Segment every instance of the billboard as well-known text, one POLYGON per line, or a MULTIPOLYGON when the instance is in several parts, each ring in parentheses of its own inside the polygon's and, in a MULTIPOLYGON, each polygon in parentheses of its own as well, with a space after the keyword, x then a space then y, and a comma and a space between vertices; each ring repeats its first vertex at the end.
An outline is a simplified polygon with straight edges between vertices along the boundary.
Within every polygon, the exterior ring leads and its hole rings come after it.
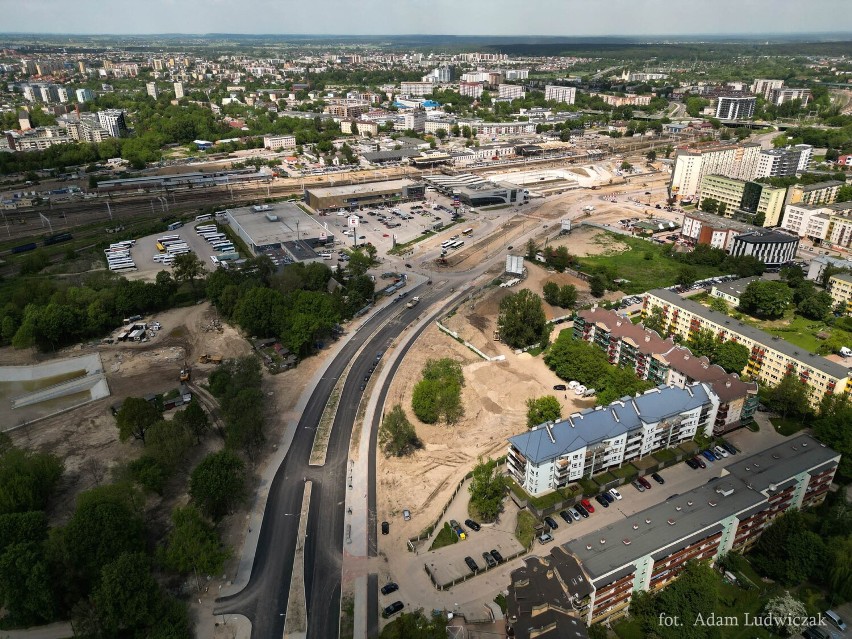
POLYGON ((350 215, 347 219, 347 226, 350 228, 357 228, 360 222, 360 218, 356 215, 350 215))

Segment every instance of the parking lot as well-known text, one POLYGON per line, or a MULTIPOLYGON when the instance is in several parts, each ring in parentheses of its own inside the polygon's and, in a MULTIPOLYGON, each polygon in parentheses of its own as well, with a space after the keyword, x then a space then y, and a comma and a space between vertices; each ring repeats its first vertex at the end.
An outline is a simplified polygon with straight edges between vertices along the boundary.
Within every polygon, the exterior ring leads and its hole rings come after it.
POLYGON ((158 272, 165 270, 170 272, 172 268, 156 261, 152 258, 160 252, 156 249, 157 238, 167 235, 179 235, 202 262, 207 270, 212 270, 216 268, 209 256, 218 254, 204 239, 199 236, 195 230, 195 226, 202 224, 211 224, 215 222, 207 222, 192 222, 178 229, 164 232, 139 238, 131 250, 131 255, 137 266, 137 272, 129 272, 125 274, 128 279, 137 279, 154 280, 158 272))

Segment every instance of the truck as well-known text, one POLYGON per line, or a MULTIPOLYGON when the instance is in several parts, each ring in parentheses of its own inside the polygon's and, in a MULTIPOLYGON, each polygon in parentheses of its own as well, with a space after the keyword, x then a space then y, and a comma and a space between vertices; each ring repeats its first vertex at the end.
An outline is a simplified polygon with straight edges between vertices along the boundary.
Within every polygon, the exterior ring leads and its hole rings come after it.
POLYGON ((415 296, 406 304, 407 308, 412 308, 414 307, 420 302, 420 298, 415 296))

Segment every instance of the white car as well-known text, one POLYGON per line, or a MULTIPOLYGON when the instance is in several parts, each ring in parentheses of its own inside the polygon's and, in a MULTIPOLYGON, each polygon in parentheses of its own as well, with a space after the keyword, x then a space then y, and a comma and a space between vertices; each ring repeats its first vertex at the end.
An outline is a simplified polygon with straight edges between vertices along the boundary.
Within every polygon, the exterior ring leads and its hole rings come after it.
POLYGON ((575 394, 579 396, 582 396, 586 391, 587 390, 585 386, 579 385, 581 386, 577 386, 574 390, 575 394))
POLYGON ((619 491, 615 488, 612 488, 608 491, 611 496, 617 500, 621 500, 622 496, 619 491))
POLYGON ((715 454, 720 457, 725 458, 729 456, 729 453, 720 446, 717 445, 712 449, 715 454))
POLYGON ((579 382, 571 380, 568 384, 568 388, 573 390, 575 388, 579 385, 579 382))

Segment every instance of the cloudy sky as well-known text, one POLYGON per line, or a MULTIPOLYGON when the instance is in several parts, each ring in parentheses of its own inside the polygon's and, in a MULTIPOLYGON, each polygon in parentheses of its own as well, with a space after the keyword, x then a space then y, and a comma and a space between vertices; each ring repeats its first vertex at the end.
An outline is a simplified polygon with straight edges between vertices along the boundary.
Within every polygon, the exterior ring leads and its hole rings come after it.
POLYGON ((555 36, 801 33, 852 31, 852 2, 846 0, 345 0, 0 0, 0 32, 91 33, 139 34, 158 33, 353 34, 551 35, 555 36))

